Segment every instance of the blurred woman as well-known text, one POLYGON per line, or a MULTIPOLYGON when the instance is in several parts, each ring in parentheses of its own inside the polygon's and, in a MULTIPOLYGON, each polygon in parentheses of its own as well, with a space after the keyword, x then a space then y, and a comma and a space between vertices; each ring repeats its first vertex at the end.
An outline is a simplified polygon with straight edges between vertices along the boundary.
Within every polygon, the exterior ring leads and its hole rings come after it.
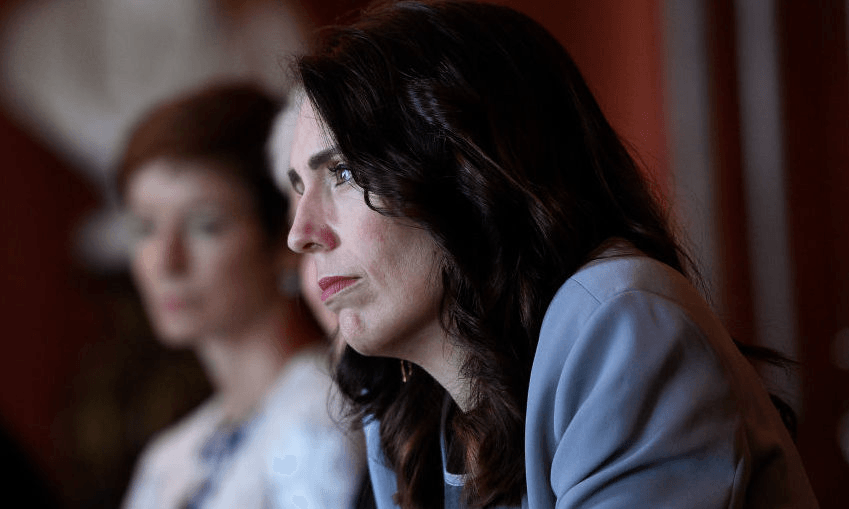
POLYGON ((156 333, 164 345, 194 350, 212 383, 215 395, 185 419, 159 434, 142 455, 124 505, 128 509, 159 508, 346 507, 353 503, 362 472, 361 449, 356 439, 341 432, 329 412, 327 371, 320 329, 298 295, 298 257, 286 249, 288 199, 274 187, 264 147, 280 103, 250 85, 223 85, 208 88, 156 107, 143 118, 131 133, 119 167, 118 183, 132 229, 132 273, 156 333))
POLYGON ((688 260, 674 238, 651 187, 604 116, 570 56, 537 22, 507 7, 462 1, 389 3, 367 11, 358 23, 329 30, 316 50, 298 60, 297 72, 308 98, 300 110, 287 177, 297 197, 289 246, 314 258, 322 302, 338 316, 338 337, 348 343, 335 376, 366 428, 369 468, 378 507, 422 508, 501 507, 535 508, 813 508, 817 505, 793 441, 757 375, 688 278, 688 260))

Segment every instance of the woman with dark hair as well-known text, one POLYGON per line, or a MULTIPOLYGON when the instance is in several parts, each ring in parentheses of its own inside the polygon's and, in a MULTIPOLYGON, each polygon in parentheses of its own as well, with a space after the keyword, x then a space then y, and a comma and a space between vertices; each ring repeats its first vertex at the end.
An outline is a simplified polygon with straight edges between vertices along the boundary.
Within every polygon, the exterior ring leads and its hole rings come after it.
POLYGON ((132 229, 132 273, 157 336, 167 346, 194 350, 212 383, 214 395, 190 415, 160 434, 143 454, 123 506, 127 508, 348 507, 354 502, 363 468, 362 449, 355 436, 344 433, 329 413, 328 398, 331 382, 324 362, 327 347, 321 343, 322 332, 297 292, 298 256, 286 249, 288 199, 273 185, 265 144, 281 103, 251 85, 234 84, 210 87, 157 106, 142 119, 131 134, 119 168, 118 183, 132 229))
POLYGON ((314 258, 323 303, 338 315, 338 336, 348 344, 336 370, 336 381, 365 426, 370 471, 378 507, 428 508, 445 507, 817 507, 795 446, 758 377, 687 277, 688 265, 644 176, 604 117, 571 58, 556 40, 534 21, 506 7, 466 2, 400 2, 371 9, 354 25, 331 29, 317 50, 299 59, 295 68, 307 97, 301 106, 287 179, 297 196, 289 247, 314 258))

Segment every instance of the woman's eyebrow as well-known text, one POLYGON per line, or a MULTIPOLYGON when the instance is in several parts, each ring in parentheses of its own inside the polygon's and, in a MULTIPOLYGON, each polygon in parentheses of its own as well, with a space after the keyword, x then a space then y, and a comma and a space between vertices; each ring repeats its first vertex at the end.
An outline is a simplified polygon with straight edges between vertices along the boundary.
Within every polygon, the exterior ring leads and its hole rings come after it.
POLYGON ((341 153, 337 147, 330 147, 320 151, 313 155, 309 158, 308 163, 309 168, 315 170, 324 164, 329 160, 339 155, 341 153))

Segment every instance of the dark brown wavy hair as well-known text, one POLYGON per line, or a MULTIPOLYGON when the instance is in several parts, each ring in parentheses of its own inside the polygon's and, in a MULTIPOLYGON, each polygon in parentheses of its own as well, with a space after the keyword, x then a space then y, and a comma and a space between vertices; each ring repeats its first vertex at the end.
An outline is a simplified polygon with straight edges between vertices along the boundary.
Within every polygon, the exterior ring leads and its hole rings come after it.
MULTIPOLYGON (((646 178, 606 119, 571 57, 545 29, 523 14, 506 7, 468 2, 402 2, 373 6, 353 25, 328 29, 316 51, 297 60, 296 72, 312 104, 346 160, 368 204, 380 213, 409 218, 430 233, 442 251, 442 326, 471 353, 461 372, 471 381, 475 407, 466 413, 455 412, 450 425, 472 470, 463 495, 472 508, 519 503, 525 490, 524 423, 529 376, 543 316, 557 289, 610 238, 624 238, 643 252, 685 274, 690 263, 671 234, 663 211, 646 178)), ((440 409, 447 393, 424 371, 415 367, 406 384, 401 381, 398 360, 362 356, 348 347, 339 362, 335 377, 342 392, 351 400, 356 418, 379 418, 382 449, 399 482, 395 501, 405 508, 435 508, 443 505, 443 485, 439 444, 440 409)))

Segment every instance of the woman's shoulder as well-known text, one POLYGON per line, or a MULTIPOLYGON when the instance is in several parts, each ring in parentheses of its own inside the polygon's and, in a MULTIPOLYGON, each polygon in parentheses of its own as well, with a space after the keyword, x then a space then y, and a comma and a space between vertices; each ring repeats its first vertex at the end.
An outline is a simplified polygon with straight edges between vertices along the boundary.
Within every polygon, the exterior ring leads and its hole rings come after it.
MULTIPOLYGON (((705 332, 699 335, 727 335, 707 303, 686 277, 664 263, 638 253, 598 258, 586 264, 561 285, 549 305, 542 322, 537 355, 548 350, 557 351, 559 356, 567 353, 573 343, 588 335, 603 334, 606 341, 616 341, 620 335, 624 340, 634 335, 620 334, 624 329, 613 324, 641 323, 644 327, 648 321, 653 323, 657 332, 684 327, 705 332)), ((651 341, 657 343, 657 337, 651 341)))
POLYGON ((310 347, 300 351, 291 358, 269 391, 264 402, 265 411, 271 414, 309 414, 326 412, 328 399, 332 394, 332 381, 327 354, 324 349, 317 347, 310 347))
POLYGON ((578 295, 584 295, 600 303, 608 301, 625 292, 639 292, 656 295, 661 297, 692 300, 701 298, 696 290, 685 276, 666 264, 642 254, 630 254, 622 256, 615 256, 593 260, 585 265, 574 274, 562 285, 553 302, 578 295))
POLYGON ((691 375, 703 368, 717 376, 717 386, 727 387, 730 380, 752 382, 750 367, 739 353, 720 320, 686 277, 664 264, 649 257, 628 255, 599 259, 584 266, 563 284, 551 302, 542 323, 531 375, 531 399, 541 403, 556 391, 570 397, 582 394, 574 380, 581 380, 589 384, 610 379, 633 385, 633 377, 649 378, 652 373, 666 377, 666 383, 689 381, 682 384, 697 383, 691 375), (699 367, 678 372, 674 378, 668 369, 679 368, 689 363, 699 367))
POLYGON ((206 439, 220 419, 220 409, 218 401, 213 396, 174 424, 158 432, 145 447, 140 458, 140 464, 150 465, 161 470, 164 466, 185 462, 181 459, 193 457, 192 451, 196 451, 199 447, 200 442, 206 439))
POLYGON ((278 450, 283 444, 287 449, 292 443, 325 442, 344 441, 351 440, 350 433, 342 419, 344 399, 334 391, 326 352, 320 348, 310 348, 301 351, 290 360, 264 400, 259 418, 257 434, 267 443, 276 444, 273 449, 278 450))
POLYGON ((163 506, 163 501, 171 501, 184 494, 183 491, 197 481, 200 470, 198 466, 197 452, 219 419, 219 405, 215 399, 210 399, 175 424, 159 432, 147 444, 137 462, 122 507, 126 509, 157 507, 163 506))
POLYGON ((557 477, 558 501, 603 492, 653 501, 633 506, 657 507, 657 496, 673 489, 681 507, 696 494, 718 496, 717 500, 742 500, 749 488, 763 498, 787 496, 791 500, 810 500, 800 460, 754 369, 743 357, 708 304, 683 275, 660 262, 644 256, 621 256, 601 259, 585 266, 564 283, 551 303, 543 323, 529 384, 526 426, 533 439, 526 441, 528 488, 539 486, 533 496, 549 496, 549 479, 557 477), (791 493, 778 479, 798 484, 798 492, 791 493), (634 474, 620 475, 625 467, 634 474), (703 491, 691 480, 698 479, 703 491))
POLYGON ((710 320, 711 314, 709 307, 697 290, 686 277, 667 265, 644 255, 630 254, 596 259, 586 264, 561 285, 548 307, 542 323, 542 332, 566 324, 573 328, 583 323, 600 308, 622 306, 625 302, 644 301, 662 301, 680 308, 686 312, 710 320))
POLYGON ((365 464, 363 439, 362 434, 353 432, 340 419, 342 398, 334 396, 326 352, 320 348, 310 348, 300 352, 290 360, 265 402, 264 407, 265 416, 252 450, 263 462, 263 471, 271 488, 270 496, 275 500, 275 506, 345 507, 355 494, 365 464))

